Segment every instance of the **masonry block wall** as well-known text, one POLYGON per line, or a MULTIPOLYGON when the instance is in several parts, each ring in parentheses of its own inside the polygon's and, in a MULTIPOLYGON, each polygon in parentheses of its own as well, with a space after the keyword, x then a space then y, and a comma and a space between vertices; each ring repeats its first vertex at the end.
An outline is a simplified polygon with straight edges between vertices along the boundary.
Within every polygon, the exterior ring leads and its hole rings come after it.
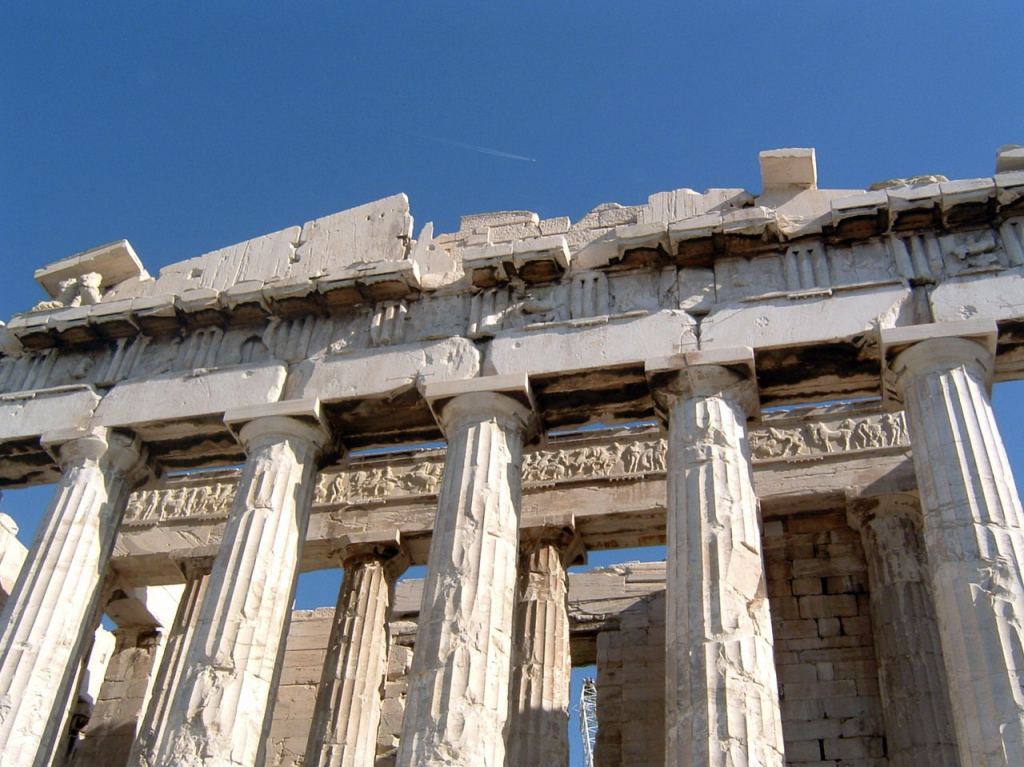
POLYGON ((595 764, 599 767, 661 767, 664 763, 665 733, 665 591, 659 591, 619 615, 616 629, 601 632, 597 638, 598 656, 597 664, 598 716, 599 727, 595 751, 595 764))
POLYGON ((844 512, 834 511, 795 517, 769 519, 764 522, 763 546, 773 626, 787 765, 827 767, 837 766, 878 767, 888 764, 870 614, 867 569, 859 534, 848 526, 844 512))
POLYGON ((266 766, 291 767, 301 764, 305 754, 321 671, 326 655, 334 608, 325 607, 312 610, 302 610, 293 612, 287 639, 285 658, 278 689, 278 696, 267 749, 266 766))

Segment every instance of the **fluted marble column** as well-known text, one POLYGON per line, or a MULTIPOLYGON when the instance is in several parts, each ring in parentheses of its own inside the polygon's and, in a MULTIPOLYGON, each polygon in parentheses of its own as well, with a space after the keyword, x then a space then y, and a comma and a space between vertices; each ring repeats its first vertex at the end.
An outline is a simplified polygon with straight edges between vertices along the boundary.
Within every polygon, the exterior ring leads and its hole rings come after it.
POLYGON ((863 498, 850 498, 846 512, 851 526, 860 531, 868 567, 872 623, 890 767, 958 767, 960 763, 950 709, 948 684, 943 659, 933 597, 928 581, 928 566, 922 534, 920 508, 916 498, 901 493, 863 498))
POLYGON ((373 539, 364 535, 352 535, 343 540, 341 554, 344 573, 314 712, 310 738, 304 764, 308 767, 373 767, 376 756, 377 734, 381 716, 382 692, 387 670, 388 640, 388 618, 395 579, 408 567, 408 559, 396 533, 392 540, 373 539))
POLYGON ((86 433, 70 432, 43 439, 57 449, 63 473, 27 560, 0 619, 0 753, 4 767, 48 767, 61 734, 60 727, 77 679, 82 655, 91 638, 114 542, 131 491, 145 476, 145 450, 133 436, 100 428, 86 433))
POLYGON ((781 767, 784 762, 782 734, 771 625, 762 560, 758 502, 753 491, 751 462, 746 433, 747 416, 757 405, 750 349, 712 353, 696 352, 648 363, 648 375, 657 402, 668 423, 667 481, 668 485, 666 615, 666 765, 673 767, 752 764, 781 767))
POLYGON ((140 755, 142 765, 166 767, 251 767, 262 762, 275 696, 278 676, 313 495, 318 461, 328 436, 317 420, 279 415, 268 415, 245 421, 238 434, 248 456, 186 651, 184 666, 162 729, 156 732, 149 752, 140 755))
POLYGON ((569 748, 568 732, 571 672, 569 634, 567 566, 583 561, 582 541, 574 529, 572 521, 522 529, 520 539, 520 555, 514 635, 510 722, 507 767, 568 766, 569 748))
POLYGON ((961 329, 974 329, 976 322, 923 328, 934 335, 900 349, 895 342, 915 341, 911 332, 883 333, 883 343, 898 352, 889 369, 904 403, 924 517, 924 535, 962 767, 1024 765, 1024 582, 1022 576, 1024 541, 1021 504, 987 394, 995 360, 990 347, 970 337, 951 335, 961 329))
POLYGON ((168 629, 166 643, 152 688, 150 699, 128 758, 128 765, 135 767, 142 765, 144 756, 151 752, 160 733, 165 731, 175 693, 179 688, 185 664, 185 651, 196 620, 212 567, 214 554, 204 556, 191 556, 180 561, 179 565, 185 577, 185 584, 172 625, 168 629))
POLYGON ((489 391, 472 391, 475 381, 468 384, 469 391, 436 406, 449 443, 429 559, 397 764, 401 767, 502 767, 505 759, 505 735, 509 703, 509 687, 521 490, 522 448, 533 421, 531 410, 514 397, 489 391))

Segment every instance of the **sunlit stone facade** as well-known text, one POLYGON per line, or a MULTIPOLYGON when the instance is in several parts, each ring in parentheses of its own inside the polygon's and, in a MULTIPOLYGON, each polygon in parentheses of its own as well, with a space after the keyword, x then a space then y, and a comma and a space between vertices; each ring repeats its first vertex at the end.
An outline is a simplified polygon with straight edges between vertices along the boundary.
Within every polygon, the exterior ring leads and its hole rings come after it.
POLYGON ((0 325, 0 487, 56 483, 54 499, 29 551, 0 517, 0 751, 4 767, 279 767, 569 765, 570 670, 596 665, 598 730, 592 759, 599 765, 1009 766, 1024 763, 1024 546, 1021 505, 989 401, 993 382, 1024 377, 1024 149, 1002 148, 994 177, 952 181, 937 176, 890 180, 866 191, 819 189, 812 149, 761 152, 763 191, 675 189, 633 206, 601 205, 576 222, 518 211, 465 216, 457 233, 417 232, 402 194, 148 272, 125 240, 44 266, 35 275, 50 297, 0 325), (336 608, 292 610, 300 572, 342 569, 336 608), (591 552, 666 545, 665 561, 573 571, 591 552), (94 637, 102 612, 118 626, 104 663, 94 637), (425 566, 425 577, 401 579, 408 566, 425 566))

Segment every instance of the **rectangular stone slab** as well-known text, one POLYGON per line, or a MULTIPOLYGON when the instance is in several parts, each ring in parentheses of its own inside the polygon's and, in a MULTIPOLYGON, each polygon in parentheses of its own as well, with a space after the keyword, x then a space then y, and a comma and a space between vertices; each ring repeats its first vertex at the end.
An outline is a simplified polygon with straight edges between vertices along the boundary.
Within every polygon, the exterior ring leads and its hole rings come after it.
POLYGON ((0 398, 0 443, 34 438, 50 431, 85 425, 92 416, 100 400, 99 394, 90 386, 68 387, 22 395, 17 395, 0 398))
POLYGON ((283 391, 287 369, 283 362, 271 362, 258 365, 250 365, 212 370, 200 370, 162 375, 146 379, 127 381, 116 386, 105 396, 97 409, 96 416, 103 425, 114 427, 129 427, 133 425, 166 421, 186 421, 203 417, 221 415, 227 410, 244 406, 276 402, 283 391))

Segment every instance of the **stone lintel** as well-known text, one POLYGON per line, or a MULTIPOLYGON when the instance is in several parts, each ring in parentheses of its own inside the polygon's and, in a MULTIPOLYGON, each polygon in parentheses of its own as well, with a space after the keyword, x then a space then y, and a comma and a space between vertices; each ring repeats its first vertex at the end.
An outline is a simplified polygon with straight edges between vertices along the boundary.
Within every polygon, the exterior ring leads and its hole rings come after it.
POLYGON ((96 410, 97 417, 103 425, 133 428, 147 424, 173 423, 213 417, 220 419, 225 412, 238 409, 244 404, 269 404, 279 400, 287 374, 287 364, 277 361, 251 365, 244 365, 215 369, 200 369, 122 382, 114 386, 106 395, 96 410))
MULTIPOLYGON (((928 355, 917 360, 903 354, 916 345, 932 341, 971 342, 981 348, 976 349, 976 360, 983 370, 986 378, 986 386, 990 394, 994 368, 998 331, 995 320, 983 318, 892 328, 883 328, 880 332, 880 341, 883 364, 883 403, 887 410, 902 410, 902 400, 898 379, 908 369, 908 363, 943 362, 936 350, 930 349, 928 355)), ((972 361, 965 356, 963 362, 972 361)), ((949 349, 955 356, 957 351, 949 349)), ((962 347, 968 350, 972 347, 962 347)))
POLYGON ((113 590, 112 594, 104 609, 104 613, 121 629, 138 628, 169 628, 173 620, 182 588, 178 585, 148 586, 133 586, 122 584, 113 590))
POLYGON ((46 433, 71 427, 86 427, 101 400, 100 396, 91 385, 82 385, 11 395, 0 397, 0 442, 5 442, 36 438, 46 433))
POLYGON ((705 393, 709 394, 730 389, 737 394, 749 419, 754 423, 760 423, 760 413, 756 374, 752 347, 739 347, 696 351, 648 360, 645 365, 645 371, 660 417, 665 420, 665 406, 659 393, 676 392, 689 395, 705 393))

